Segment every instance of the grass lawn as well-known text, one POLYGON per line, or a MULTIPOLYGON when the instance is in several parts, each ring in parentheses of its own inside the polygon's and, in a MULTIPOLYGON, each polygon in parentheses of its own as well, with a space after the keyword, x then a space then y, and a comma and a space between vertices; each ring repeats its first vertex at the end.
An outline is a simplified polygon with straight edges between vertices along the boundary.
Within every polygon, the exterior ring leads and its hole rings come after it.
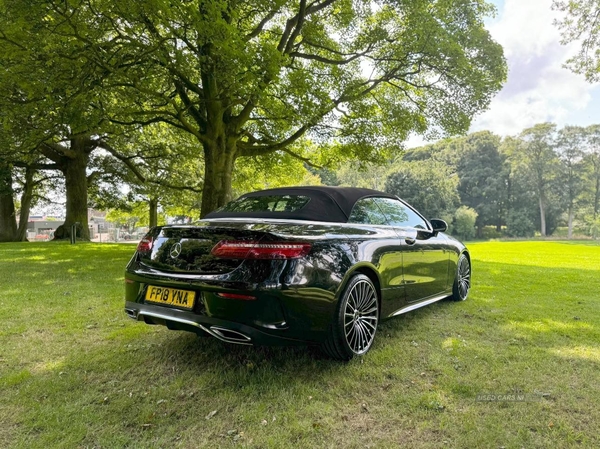
POLYGON ((39 243, 0 245, 0 447, 34 448, 63 447, 345 447, 436 447, 461 448, 600 447, 600 246, 565 242, 495 242, 471 244, 475 285, 468 300, 462 303, 443 301, 383 324, 370 354, 347 364, 334 362, 307 348, 252 348, 227 345, 216 340, 133 322, 123 312, 123 269, 134 248, 130 245, 39 243), (527 399, 523 401, 481 401, 484 393, 527 399))

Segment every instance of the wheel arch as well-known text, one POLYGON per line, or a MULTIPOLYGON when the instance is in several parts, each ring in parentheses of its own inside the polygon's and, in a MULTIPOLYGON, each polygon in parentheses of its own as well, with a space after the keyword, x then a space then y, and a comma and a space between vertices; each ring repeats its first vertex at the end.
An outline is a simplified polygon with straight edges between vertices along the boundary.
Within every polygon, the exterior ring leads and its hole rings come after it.
POLYGON ((369 263, 360 263, 353 266, 348 270, 339 286, 335 296, 336 300, 336 305, 339 300, 346 287, 354 275, 358 274, 362 274, 368 277, 374 285, 379 299, 378 304, 378 312, 380 317, 381 311, 381 282, 379 275, 375 266, 369 263))
POLYGON ((452 294, 450 297, 455 301, 462 301, 466 300, 469 293, 471 287, 472 271, 472 266, 470 254, 465 247, 460 253, 456 264, 455 271, 455 278, 452 285, 452 294), (461 275, 459 271, 460 269, 459 264, 461 260, 466 260, 468 265, 468 269, 469 271, 468 276, 469 280, 466 289, 466 293, 463 295, 460 291, 458 282, 461 275))
MULTIPOLYGON (((346 272, 339 286, 335 296, 335 314, 332 318, 332 322, 328 330, 326 337, 321 346, 325 353, 336 359, 344 361, 348 361, 357 355, 362 355, 369 350, 374 340, 378 325, 372 326, 372 331, 354 331, 354 336, 348 340, 348 334, 345 330, 347 325, 353 322, 345 323, 346 310, 344 306, 345 302, 344 294, 350 286, 355 285, 361 282, 366 283, 365 277, 371 281, 379 299, 381 296, 381 282, 376 268, 368 263, 361 263, 353 266, 346 272), (363 275, 357 279, 353 285, 353 280, 358 275, 363 275), (363 337, 357 337, 357 335, 363 335, 363 337)), ((369 312, 372 318, 378 321, 381 313, 381 300, 377 301, 377 313, 371 308, 369 312)), ((355 310, 354 321, 357 321, 356 308, 355 310)), ((355 322, 353 327, 358 326, 355 322)), ((367 329, 366 324, 364 329, 367 329)))
POLYGON ((458 262, 463 253, 467 258, 471 266, 471 259, 470 254, 467 247, 461 244, 459 247, 455 246, 452 251, 449 260, 448 267, 447 282, 447 286, 452 287, 457 270, 458 266, 458 262))
POLYGON ((465 255, 469 263, 470 268, 471 272, 471 277, 472 275, 472 269, 473 271, 471 257, 469 252, 467 248, 466 247, 462 249, 458 256, 457 261, 457 265, 458 263, 458 261, 462 255, 465 255))
POLYGON ((469 262, 470 263, 471 263, 471 259, 469 250, 465 247, 459 254, 459 259, 461 255, 464 255, 468 258, 469 262))

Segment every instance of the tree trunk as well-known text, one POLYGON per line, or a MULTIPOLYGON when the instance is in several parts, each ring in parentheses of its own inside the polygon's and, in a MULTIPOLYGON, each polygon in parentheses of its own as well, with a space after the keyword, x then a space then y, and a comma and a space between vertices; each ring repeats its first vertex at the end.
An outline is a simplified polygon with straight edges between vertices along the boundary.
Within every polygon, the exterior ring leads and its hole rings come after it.
POLYGON ((64 158, 61 169, 65 179, 66 195, 66 216, 65 223, 55 231, 55 239, 70 239, 72 226, 77 223, 76 228, 76 237, 83 240, 90 240, 88 224, 88 194, 87 175, 86 171, 89 160, 89 154, 82 146, 86 145, 89 141, 88 137, 72 138, 72 146, 74 157, 64 158))
POLYGON ((479 222, 481 223, 477 223, 476 230, 476 238, 481 239, 483 238, 483 223, 479 222))
MULTIPOLYGON (((514 208, 514 204, 512 190, 512 181, 511 172, 509 172, 507 176, 506 187, 506 203, 504 209, 504 216, 503 220, 504 224, 507 224, 509 216, 511 212, 514 208)), ((498 223, 498 231, 502 230, 501 229, 500 223, 498 223)))
POLYGON ((158 200, 152 197, 149 201, 149 227, 151 228, 157 226, 158 222, 157 210, 158 204, 158 200))
POLYGON ((594 203, 594 210, 593 215, 594 221, 597 217, 600 210, 600 177, 597 177, 596 180, 595 190, 594 203))
POLYGON ((201 218, 231 200, 231 195, 232 175, 236 157, 236 145, 234 140, 223 138, 223 144, 207 145, 204 146, 205 161, 204 182, 201 205, 201 218))
POLYGON ((33 176, 34 177, 35 170, 27 166, 25 174, 25 181, 21 197, 19 225, 17 233, 17 241, 27 241, 27 228, 32 200, 33 200, 34 184, 33 176))
POLYGON ((544 237, 546 236, 546 225, 545 212, 545 208, 543 198, 541 194, 539 198, 540 218, 541 232, 541 236, 544 237))
POLYGON ((0 167, 0 242, 12 242, 17 241, 17 229, 12 182, 12 177, 11 166, 7 164, 1 164, 0 167))
POLYGON ((568 238, 569 240, 573 237, 572 236, 574 209, 572 203, 568 208, 568 238))

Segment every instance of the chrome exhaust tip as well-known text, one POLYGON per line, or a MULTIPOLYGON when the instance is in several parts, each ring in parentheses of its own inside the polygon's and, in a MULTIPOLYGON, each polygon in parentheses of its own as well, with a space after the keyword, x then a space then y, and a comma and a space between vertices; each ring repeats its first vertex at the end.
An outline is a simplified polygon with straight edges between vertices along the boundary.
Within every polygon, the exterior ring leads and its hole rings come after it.
POLYGON ((226 342, 232 343, 243 344, 247 344, 251 343, 251 338, 248 336, 237 331, 216 326, 211 326, 210 329, 215 335, 218 338, 226 342))
POLYGON ((136 310, 132 309, 127 309, 126 307, 125 312, 130 318, 131 318, 137 321, 138 319, 138 313, 136 310))
POLYGON ((185 318, 166 315, 162 313, 147 311, 139 311, 131 309, 125 309, 127 315, 134 319, 139 320, 149 318, 185 324, 200 329, 204 331, 213 337, 225 342, 244 345, 253 345, 250 337, 240 332, 217 326, 206 326, 194 321, 185 318))

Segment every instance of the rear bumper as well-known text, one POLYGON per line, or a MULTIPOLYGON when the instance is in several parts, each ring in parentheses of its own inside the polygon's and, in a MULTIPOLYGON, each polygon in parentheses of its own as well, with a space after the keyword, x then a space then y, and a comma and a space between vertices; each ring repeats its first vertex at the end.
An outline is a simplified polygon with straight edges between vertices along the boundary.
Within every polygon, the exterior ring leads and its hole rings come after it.
MULTIPOLYGON (((129 317, 137 321, 143 321, 150 324, 164 325, 170 329, 194 332, 200 335, 209 335, 224 342, 245 345, 271 346, 288 345, 305 345, 311 342, 293 339, 273 333, 268 333, 254 327, 231 321, 219 319, 182 310, 143 303, 126 301, 125 312, 129 317)), ((277 328, 272 330, 277 333, 277 328)))

